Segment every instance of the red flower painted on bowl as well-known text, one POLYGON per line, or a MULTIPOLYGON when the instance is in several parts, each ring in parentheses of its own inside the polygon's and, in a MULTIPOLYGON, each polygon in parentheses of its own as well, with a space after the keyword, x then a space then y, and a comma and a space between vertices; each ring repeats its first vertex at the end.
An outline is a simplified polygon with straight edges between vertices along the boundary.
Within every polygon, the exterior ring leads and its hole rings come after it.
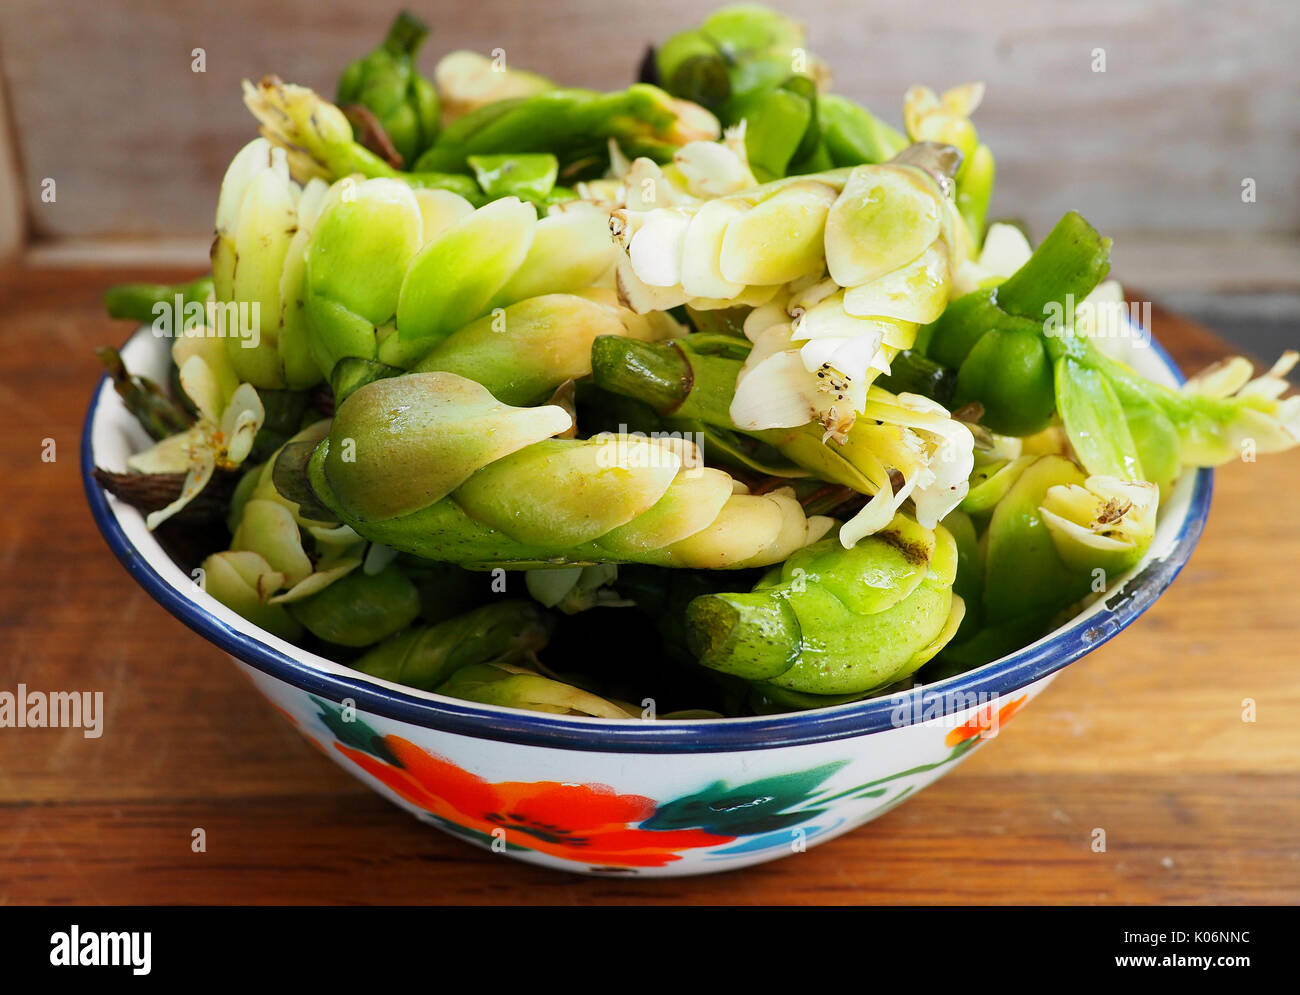
POLYGON ((1027 695, 1022 695, 1003 706, 997 711, 995 719, 992 704, 982 707, 966 722, 948 732, 945 738, 945 744, 951 747, 977 737, 985 739, 993 738, 1001 727, 1015 715, 1027 700, 1027 695))
POLYGON ((604 785, 552 782, 489 782, 397 736, 387 735, 383 743, 402 766, 392 765, 370 754, 336 742, 334 748, 408 802, 441 819, 511 845, 594 866, 615 867, 660 867, 679 859, 678 851, 726 844, 736 839, 695 828, 656 831, 634 828, 635 824, 653 816, 657 805, 650 797, 618 793, 604 785))

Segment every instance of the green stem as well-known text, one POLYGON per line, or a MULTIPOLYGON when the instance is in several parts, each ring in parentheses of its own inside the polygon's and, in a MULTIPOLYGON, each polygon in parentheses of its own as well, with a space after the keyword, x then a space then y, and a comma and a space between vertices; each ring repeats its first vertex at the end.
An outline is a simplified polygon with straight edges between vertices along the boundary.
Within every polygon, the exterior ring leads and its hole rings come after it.
POLYGON ((1104 375, 1121 395, 1134 394, 1164 405, 1185 399, 1185 395, 1173 389, 1142 376, 1123 364, 1102 353, 1088 337, 1074 333, 1072 329, 1066 329, 1063 335, 1046 336, 1046 345, 1049 355, 1055 360, 1062 358, 1072 359, 1104 375))
POLYGON ((403 9, 398 15, 391 26, 383 44, 387 48, 397 54, 403 54, 413 57, 428 35, 429 31, 427 25, 403 9))
POLYGON ((171 285, 167 284, 139 283, 124 284, 111 287, 104 294, 104 305, 110 317, 131 320, 144 324, 152 322, 156 316, 154 309, 158 303, 172 304, 179 293, 185 304, 205 301, 213 289, 212 276, 205 275, 189 283, 171 285))
POLYGON ((675 412, 691 393, 693 382, 691 366, 682 351, 671 343, 657 344, 611 335, 597 337, 593 342, 591 359, 593 379, 597 386, 610 392, 643 401, 662 414, 675 412))
MULTIPOLYGON (((699 354, 675 342, 650 343, 619 336, 600 336, 593 342, 592 357, 593 380, 602 389, 646 402, 660 414, 700 421, 726 429, 736 430, 728 413, 742 361, 722 356, 699 354)), ((704 345, 722 345, 727 336, 712 336, 716 341, 704 345)))
POLYGON ((709 332, 701 331, 690 335, 687 339, 681 340, 692 353, 710 355, 723 355, 733 359, 744 360, 752 350, 752 344, 742 336, 721 332, 709 332))
MULTIPOLYGON (((1218 435, 1222 427, 1238 416, 1242 408, 1250 406, 1250 398, 1218 398, 1187 394, 1144 377, 1129 367, 1105 354, 1087 337, 1067 329, 1063 335, 1046 337, 1047 351, 1054 361, 1065 357, 1097 373, 1108 385, 1126 411, 1136 414, 1145 409, 1157 409, 1181 438, 1190 434, 1218 435)), ((1180 443, 1178 458, 1180 464, 1183 457, 1180 443)), ((1154 453, 1148 452, 1144 458, 1149 461, 1154 453)))
POLYGON ((798 619, 786 600, 761 593, 707 594, 692 600, 687 609, 687 630, 688 646, 703 666, 749 680, 763 680, 782 675, 798 660, 801 652, 802 632, 798 619))
POLYGON ((556 155, 562 167, 589 154, 602 155, 607 138, 614 138, 629 157, 647 156, 661 162, 669 161, 678 147, 693 139, 710 137, 709 132, 700 130, 702 123, 660 89, 646 84, 635 84, 627 90, 609 93, 577 89, 556 89, 528 97, 497 101, 479 108, 454 121, 416 163, 417 170, 464 171, 468 155, 549 152, 556 155))
POLYGON ((1041 321, 1051 304, 1065 307, 1068 294, 1080 302, 1108 274, 1111 239, 1102 237, 1079 213, 1071 211, 1064 215, 1023 266, 992 292, 992 298, 1003 313, 1041 321))

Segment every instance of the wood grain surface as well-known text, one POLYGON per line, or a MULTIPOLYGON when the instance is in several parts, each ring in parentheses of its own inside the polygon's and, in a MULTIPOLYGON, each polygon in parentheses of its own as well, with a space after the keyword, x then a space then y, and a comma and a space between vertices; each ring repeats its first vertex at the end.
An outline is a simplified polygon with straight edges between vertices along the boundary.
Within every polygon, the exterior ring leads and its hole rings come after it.
MULTIPOLYGON (((810 50, 829 62, 839 92, 861 101, 897 125, 904 90, 914 82, 942 88, 975 79, 989 86, 976 123, 998 157, 999 184, 993 212, 1022 214, 1041 235, 1068 209, 1077 209, 1106 232, 1295 233, 1300 227, 1300 131, 1294 109, 1300 96, 1300 65, 1294 56, 1300 8, 1293 0, 1062 0, 907 3, 848 0, 770 0, 808 25, 810 50), (1257 202, 1240 199, 1245 177, 1257 182, 1257 202)), ((418 0, 360 3, 350 0, 123 0, 6 0, 0 7, 0 63, 8 80, 32 231, 41 236, 188 234, 209 228, 218 183, 231 156, 254 135, 253 121, 239 100, 239 80, 273 73, 331 95, 343 66, 378 43, 396 11, 406 5, 433 30, 418 63, 429 72, 442 54, 455 49, 503 50, 509 64, 546 74, 568 85, 612 89, 630 82, 646 45, 697 24, 724 0, 658 0, 654 3, 606 0, 418 0), (41 199, 43 181, 57 182, 57 200, 41 199), (203 72, 193 71, 197 49, 203 49, 203 72)))
MULTIPOLYGON (((86 740, 79 730, 0 730, 0 902, 11 903, 1209 903, 1300 902, 1300 599, 1296 565, 1300 560, 1300 462, 1295 454, 1225 467, 1218 475, 1213 514, 1201 545, 1172 589, 1125 634, 1073 666, 995 742, 913 800, 860 830, 798 856, 711 878, 638 882, 590 879, 534 868, 472 848, 417 823, 316 753, 258 696, 225 657, 156 605, 120 568, 94 527, 82 495, 77 456, 81 419, 98 374, 91 347, 124 338, 128 329, 101 316, 98 297, 107 285, 129 278, 179 279, 178 272, 10 269, 0 273, 0 465, 5 514, 0 517, 0 690, 103 690, 106 714, 103 738, 86 740), (207 853, 191 853, 191 830, 206 830, 207 853), (1106 853, 1089 848, 1094 828, 1107 831, 1106 853), (56 462, 40 460, 45 439, 56 440, 56 462), (1241 719, 1246 698, 1256 702, 1257 722, 1241 719)), ((1205 331, 1158 310, 1154 333, 1190 368, 1222 354, 1222 345, 1205 331)))

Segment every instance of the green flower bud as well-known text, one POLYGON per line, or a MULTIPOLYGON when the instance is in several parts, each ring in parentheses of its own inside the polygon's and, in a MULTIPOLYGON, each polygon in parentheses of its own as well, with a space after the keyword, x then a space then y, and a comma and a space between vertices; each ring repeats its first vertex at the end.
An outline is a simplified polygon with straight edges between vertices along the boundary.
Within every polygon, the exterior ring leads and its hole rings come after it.
MULTIPOLYGON (((360 105, 368 111, 382 128, 398 157, 395 166, 412 163, 436 138, 439 125, 439 106, 437 94, 431 83, 415 70, 414 60, 428 33, 427 25, 403 11, 395 20, 382 44, 365 56, 351 63, 340 78, 336 101, 340 106, 360 105)), ((363 129, 356 129, 358 141, 362 139, 363 129)))
POLYGON ((412 628, 381 642, 352 664, 355 669, 370 675, 422 690, 433 690, 463 667, 493 661, 510 661, 539 650, 546 645, 550 628, 544 613, 527 601, 498 601, 430 626, 412 628))
POLYGON ((284 577, 274 571, 263 557, 253 551, 227 551, 210 555, 202 564, 204 590, 239 615, 268 632, 290 641, 300 638, 304 628, 289 613, 283 605, 268 603, 269 592, 284 583, 284 577))
POLYGON ((830 520, 809 520, 789 491, 752 495, 723 472, 701 467, 696 445, 681 439, 609 434, 580 440, 550 438, 568 429, 571 417, 562 407, 515 408, 500 403, 480 384, 449 373, 431 372, 377 380, 353 392, 339 408, 330 435, 315 451, 307 468, 312 490, 345 522, 372 541, 425 558, 472 564, 506 563, 544 566, 593 562, 634 562, 706 568, 735 568, 776 563, 825 532, 830 520))
POLYGON ((439 693, 465 700, 556 714, 571 714, 610 718, 636 718, 637 714, 628 707, 607 700, 576 687, 546 677, 524 668, 504 663, 474 664, 460 668, 451 678, 436 689, 439 693))
POLYGON ((289 603, 289 610, 294 618, 319 638, 331 643, 354 647, 369 646, 407 627, 419 614, 420 603, 417 589, 397 566, 391 565, 377 573, 369 574, 362 570, 353 570, 311 597, 289 603))
POLYGON ((964 605, 951 591, 957 568, 957 545, 945 529, 926 530, 901 514, 887 528, 847 549, 828 539, 796 552, 748 593, 705 595, 691 602, 687 612, 688 642, 702 666, 795 692, 820 695, 860 695, 889 685, 913 672, 940 650, 958 629, 964 605))

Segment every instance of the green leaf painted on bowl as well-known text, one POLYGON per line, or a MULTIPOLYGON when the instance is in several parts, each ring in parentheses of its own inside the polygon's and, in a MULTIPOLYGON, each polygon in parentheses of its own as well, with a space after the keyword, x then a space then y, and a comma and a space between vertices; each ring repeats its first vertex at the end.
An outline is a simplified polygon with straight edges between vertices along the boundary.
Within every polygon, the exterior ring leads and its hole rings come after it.
POLYGON ((640 824, 642 829, 659 830, 700 828, 712 833, 736 836, 759 834, 784 829, 817 817, 824 810, 804 808, 789 811, 807 803, 816 793, 816 789, 835 772, 846 765, 848 761, 837 761, 810 770, 765 778, 732 788, 722 781, 716 781, 698 792, 675 799, 659 806, 652 817, 640 824))
POLYGON ((345 712, 342 707, 310 695, 312 702, 317 706, 318 716, 339 742, 368 754, 399 768, 403 766, 399 760, 386 745, 383 736, 350 711, 345 712))

